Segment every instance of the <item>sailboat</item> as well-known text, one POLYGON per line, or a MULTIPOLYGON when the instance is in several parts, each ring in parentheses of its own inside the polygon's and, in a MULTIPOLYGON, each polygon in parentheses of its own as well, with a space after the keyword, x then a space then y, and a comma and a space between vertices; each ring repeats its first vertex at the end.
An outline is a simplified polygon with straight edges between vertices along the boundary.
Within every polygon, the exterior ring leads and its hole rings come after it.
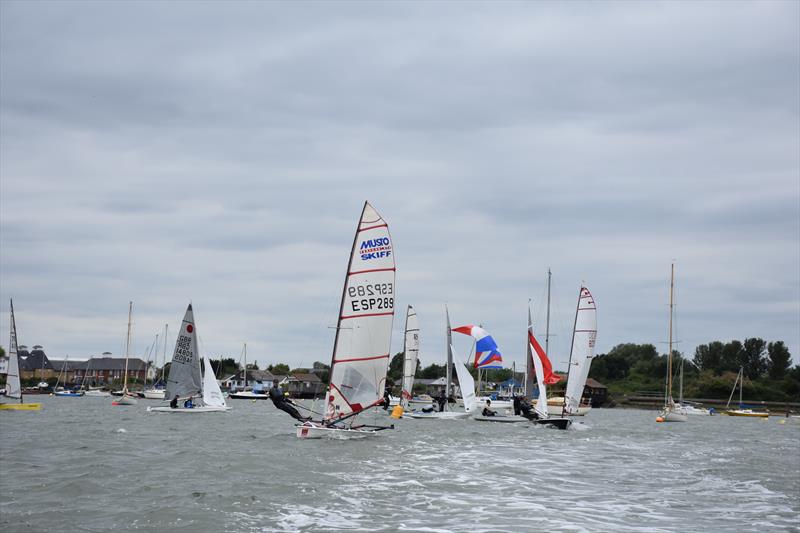
POLYGON ((676 408, 681 409, 688 415, 699 416, 710 416, 714 415, 716 411, 712 408, 705 408, 700 406, 701 404, 693 402, 685 401, 683 397, 683 377, 684 373, 685 359, 681 358, 681 362, 679 378, 679 399, 676 404, 676 408))
MULTIPOLYGON (((481 371, 487 369, 498 369, 502 368, 502 355, 496 342, 490 334, 480 326, 470 325, 453 328, 453 331, 459 333, 473 337, 473 344, 472 349, 475 352, 473 366, 477 370, 478 380, 478 386, 476 391, 479 395, 481 384, 481 371)), ((513 406, 512 400, 493 398, 486 396, 477 396, 476 401, 478 405, 485 404, 489 399, 491 402, 491 408, 499 410, 510 410, 513 406)))
POLYGON ((136 405, 138 401, 135 396, 129 393, 127 388, 128 374, 128 367, 131 331, 132 307, 132 300, 129 304, 129 311, 127 331, 126 344, 125 367, 122 394, 117 400, 112 401, 112 405, 118 406, 121 405, 136 405))
POLYGON ((403 375, 401 394, 399 404, 405 411, 410 410, 410 403, 413 399, 413 385, 417 367, 419 348, 419 328, 417 315, 411 305, 408 305, 405 325, 404 346, 403 375))
MULTIPOLYGON (((54 395, 60 397, 80 397, 84 395, 84 391, 79 389, 75 390, 66 389, 62 387, 59 387, 59 384, 61 377, 65 372, 67 365, 69 356, 66 357, 62 365, 62 368, 57 379, 56 387, 55 385, 54 390, 54 395)), ((65 380, 66 382, 66 375, 65 380)))
POLYGON ((538 397, 534 409, 538 419, 532 422, 542 425, 548 425, 563 430, 568 428, 571 424, 571 419, 564 417, 550 417, 548 410, 548 403, 547 398, 546 385, 556 384, 562 379, 553 372, 551 362, 534 335, 530 311, 530 307, 528 310, 528 342, 527 351, 528 359, 532 362, 539 391, 538 397))
POLYGON ((10 302, 10 335, 8 365, 6 380, 5 397, 12 399, 19 399, 19 403, 0 403, 0 410, 41 410, 41 403, 24 403, 19 370, 19 361, 16 329, 13 305, 13 299, 10 302))
POLYGON ((433 410, 429 412, 421 411, 413 411, 410 416, 416 419, 459 419, 468 418, 476 406, 475 389, 475 382, 465 365, 457 354, 452 344, 451 329, 449 313, 445 305, 446 319, 446 326, 447 358, 445 396, 448 400, 445 404, 445 410, 440 412, 433 410), (455 367, 463 400, 464 411, 454 411, 450 410, 451 385, 452 379, 451 371, 455 367))
POLYGON ((379 431, 394 427, 355 424, 356 416, 369 409, 383 404, 394 314, 396 268, 393 245, 387 223, 369 203, 365 202, 354 237, 342 292, 331 363, 324 415, 320 419, 307 421, 296 426, 297 438, 357 438, 375 435, 379 431))
POLYGON ((147 412, 189 413, 218 412, 231 410, 226 404, 209 359, 205 353, 202 357, 206 372, 202 372, 192 306, 190 302, 186 311, 176 343, 167 380, 166 398, 176 402, 176 407, 166 406, 148 407, 147 412), (185 406, 185 401, 191 399, 193 403, 195 396, 203 404, 190 407, 185 406))
MULTIPOLYGON (((145 389, 140 394, 140 396, 146 399, 165 400, 165 389, 158 387, 161 376, 160 372, 156 377, 150 388, 146 387, 147 378, 145 375, 145 389)), ((168 325, 165 323, 163 358, 162 373, 166 362, 166 353, 168 329, 168 325)), ((153 346, 153 364, 157 369, 158 335, 157 333, 153 346)))
POLYGON ((670 311, 669 318, 669 337, 668 344, 667 375, 665 393, 665 404, 663 409, 655 421, 659 422, 683 422, 687 421, 687 414, 684 408, 674 402, 672 395, 672 366, 673 352, 672 348, 673 318, 674 268, 674 263, 671 268, 669 307, 670 311))
POLYGON ((269 399, 269 394, 263 392, 258 392, 254 390, 248 390, 247 387, 247 358, 246 360, 247 350, 246 343, 244 343, 243 350, 244 365, 243 369, 244 379, 244 390, 235 392, 229 394, 229 398, 237 399, 264 400, 269 399))
POLYGON ((91 368, 93 357, 88 360, 86 369, 82 379, 81 388, 84 392, 84 396, 89 397, 110 397, 112 393, 105 391, 98 387, 88 387, 84 388, 86 384, 86 379, 89 375, 89 371, 91 368))
POLYGON ((768 418, 770 413, 755 411, 749 408, 745 408, 742 401, 743 377, 743 367, 740 367, 736 380, 734 383, 729 399, 726 405, 726 409, 729 409, 731 400, 738 384, 739 386, 739 409, 729 410, 724 411, 724 414, 731 416, 747 417, 768 418))
POLYGON ((581 286, 579 292, 578 302, 576 310, 568 368, 568 375, 564 401, 561 416, 574 416, 578 415, 592 359, 594 358, 594 351, 597 331, 596 306, 594 299, 587 287, 581 286))

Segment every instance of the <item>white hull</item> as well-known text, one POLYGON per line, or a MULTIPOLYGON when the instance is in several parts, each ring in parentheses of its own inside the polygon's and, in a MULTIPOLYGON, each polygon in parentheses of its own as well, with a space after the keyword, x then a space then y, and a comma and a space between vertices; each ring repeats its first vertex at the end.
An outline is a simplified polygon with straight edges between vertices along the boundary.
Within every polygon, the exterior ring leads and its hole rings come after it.
POLYGON ((231 408, 226 406, 224 407, 202 406, 190 408, 177 407, 179 408, 161 407, 147 407, 147 412, 168 413, 172 413, 191 414, 196 413, 219 412, 229 411, 231 408))
POLYGON ((139 402, 135 397, 128 395, 121 395, 118 399, 113 401, 111 405, 135 405, 139 402))
POLYGON ((322 438, 347 440, 352 439, 360 439, 373 436, 377 433, 377 429, 358 429, 336 428, 327 427, 318 423, 310 422, 305 422, 304 424, 296 425, 296 437, 303 439, 322 439, 322 438))
MULTIPOLYGON (((554 397, 552 398, 548 398, 547 405, 547 411, 549 416, 561 417, 564 403, 564 397, 554 397)), ((585 416, 591 409, 590 405, 583 404, 578 406, 578 412, 568 415, 571 416, 585 416)))
POLYGON ((673 409, 675 410, 667 410, 663 411, 659 416, 663 418, 665 422, 686 422, 688 418, 687 414, 682 410, 673 409))
POLYGON ((166 391, 163 389, 151 389, 149 390, 145 390, 142 394, 145 399, 164 400, 166 391))
POLYGON ((417 412, 413 412, 405 416, 416 419, 447 419, 452 420, 469 418, 470 413, 466 412, 456 412, 446 411, 444 412, 433 412, 429 413, 417 412))
POLYGON ((234 399, 266 400, 270 398, 268 394, 255 393, 251 391, 241 391, 243 392, 229 393, 228 397, 234 399))
POLYGON ((87 397, 111 397, 111 393, 107 391, 95 390, 86 390, 84 396, 87 397))
POLYGON ((81 392, 83 391, 77 393, 73 392, 62 391, 58 391, 53 394, 58 397, 80 397, 84 396, 84 392, 81 392))
POLYGON ((684 413, 687 415, 698 416, 711 416, 715 413, 708 409, 696 407, 692 405, 686 405, 676 404, 676 408, 680 409, 684 413))

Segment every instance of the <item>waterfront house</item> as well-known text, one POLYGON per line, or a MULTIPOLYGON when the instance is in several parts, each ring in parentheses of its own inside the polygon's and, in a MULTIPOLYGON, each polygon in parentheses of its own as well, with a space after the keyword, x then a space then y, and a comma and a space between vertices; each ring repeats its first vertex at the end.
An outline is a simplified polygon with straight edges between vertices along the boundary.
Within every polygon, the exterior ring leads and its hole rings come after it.
POLYGON ((317 375, 312 373, 302 373, 298 372, 291 375, 287 376, 282 385, 285 391, 289 392, 290 396, 296 398, 313 398, 322 395, 325 389, 325 386, 317 375))
MULTIPOLYGON (((123 380, 125 371, 125 358, 105 356, 109 352, 105 352, 104 357, 97 357, 76 364, 73 369, 72 383, 82 383, 85 375, 86 383, 91 386, 108 384, 116 380, 123 380)), ((144 382, 145 376, 149 382, 156 378, 156 370, 152 364, 137 357, 128 357, 128 382, 144 382)))

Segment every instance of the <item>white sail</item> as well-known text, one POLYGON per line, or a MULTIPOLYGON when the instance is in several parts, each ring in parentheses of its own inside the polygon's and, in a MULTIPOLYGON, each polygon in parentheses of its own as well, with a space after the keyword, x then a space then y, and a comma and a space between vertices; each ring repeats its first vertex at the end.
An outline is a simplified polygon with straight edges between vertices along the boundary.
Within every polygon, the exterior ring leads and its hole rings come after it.
POLYGON ((395 266, 393 245, 386 222, 369 203, 365 203, 353 244, 342 297, 334 345, 326 410, 326 420, 334 420, 366 409, 382 402, 389 356, 394 308, 395 266))
POLYGON ((21 399, 21 387, 19 371, 18 349, 16 331, 15 320, 13 306, 13 301, 10 302, 10 335, 8 359, 8 366, 6 380, 6 396, 10 398, 21 399))
POLYGON ((465 365, 460 358, 452 345, 450 347, 457 376, 466 412, 471 412, 475 406, 476 399, 475 392, 475 382, 465 365))
POLYGON ((405 334, 404 354, 403 377, 400 405, 405 409, 408 405, 413 396, 412 391, 417 365, 419 346, 419 331, 417 314, 409 304, 407 312, 405 334))
POLYGON ((202 389, 201 371, 197 348, 197 338, 193 315, 192 305, 189 304, 180 329, 172 359, 166 389, 166 400, 172 400, 176 395, 180 398, 199 395, 202 389))
POLYGON ((538 398, 534 408, 541 419, 542 418, 548 418, 546 385, 544 379, 544 371, 541 359, 534 353, 533 347, 530 343, 528 348, 530 355, 529 357, 532 362, 538 386, 539 392, 538 398))
POLYGON ((205 370, 203 378, 203 402, 206 406, 219 407, 226 407, 226 403, 213 370, 210 360, 206 354, 204 354, 203 359, 205 370))
POLYGON ((576 414, 582 397, 594 352, 597 328, 596 315, 596 306, 590 291, 585 287, 581 287, 577 309, 573 335, 573 339, 565 398, 564 413, 569 414, 576 414))

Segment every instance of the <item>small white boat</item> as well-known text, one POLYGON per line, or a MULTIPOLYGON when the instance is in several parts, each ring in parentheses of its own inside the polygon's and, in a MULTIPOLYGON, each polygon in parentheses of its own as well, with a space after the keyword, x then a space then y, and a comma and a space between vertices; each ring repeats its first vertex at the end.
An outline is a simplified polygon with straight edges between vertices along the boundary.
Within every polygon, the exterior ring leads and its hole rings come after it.
POLYGON ((60 397, 80 397, 84 396, 85 392, 84 391, 62 390, 54 391, 54 395, 60 397))
POLYGON ((166 392, 165 389, 149 389, 143 391, 140 393, 143 398, 147 399, 160 400, 164 400, 166 396, 165 397, 166 392))
POLYGON ((126 391, 124 391, 122 395, 116 399, 112 401, 112 405, 116 406, 125 405, 134 405, 138 404, 137 398, 133 396, 126 391))
POLYGON ((253 392, 252 390, 246 390, 227 394, 228 397, 234 399, 259 400, 265 400, 269 399, 269 395, 266 393, 253 392))
POLYGON ((680 403, 676 403, 676 408, 680 408, 686 415, 695 416, 711 416, 717 413, 713 408, 709 409, 698 406, 696 406, 686 402, 682 403, 678 402, 680 403))
POLYGON ((87 397, 110 397, 111 393, 107 391, 104 391, 100 389, 89 389, 85 391, 84 396, 87 397))
POLYGON ((175 346, 167 382, 166 399, 176 399, 176 405, 180 400, 180 406, 172 407, 168 406, 148 407, 147 412, 192 414, 212 412, 221 412, 230 410, 226 403, 207 355, 201 356, 205 370, 204 374, 201 367, 201 358, 198 350, 197 335, 191 302, 187 308, 175 346), (202 403, 192 407, 184 407, 183 398, 191 399, 195 398, 202 399, 202 403))
POLYGON ((420 411, 414 411, 404 416, 416 419, 442 419, 446 420, 465 419, 470 417, 471 412, 461 411, 445 411, 441 412, 435 411, 428 412, 420 411))
POLYGON ((349 440, 352 439, 361 439, 374 436, 382 429, 386 428, 366 426, 336 427, 330 427, 317 422, 308 421, 296 426, 296 437, 303 439, 319 439, 323 438, 349 440))
POLYGON ((129 311, 126 342, 126 350, 124 374, 122 393, 117 400, 112 401, 112 406, 129 405, 135 405, 139 402, 134 396, 130 394, 127 388, 129 354, 131 331, 132 305, 132 300, 129 304, 129 311))
POLYGON ((657 422, 686 422, 688 418, 686 411, 680 404, 675 402, 672 395, 673 379, 672 371, 673 349, 673 343, 672 339, 673 329, 673 316, 674 268, 674 264, 671 264, 671 271, 669 301, 669 333, 666 382, 665 401, 664 407, 656 419, 657 422))

